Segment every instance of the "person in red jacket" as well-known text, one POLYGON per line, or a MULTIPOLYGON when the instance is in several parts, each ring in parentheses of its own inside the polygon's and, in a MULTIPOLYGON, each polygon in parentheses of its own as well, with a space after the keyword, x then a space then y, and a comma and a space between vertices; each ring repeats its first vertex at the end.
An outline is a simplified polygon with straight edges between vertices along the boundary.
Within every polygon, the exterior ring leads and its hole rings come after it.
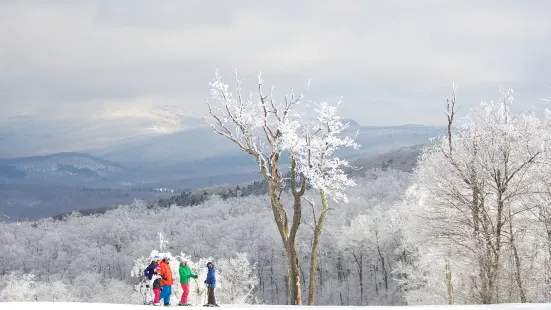
POLYGON ((161 283, 162 289, 160 294, 159 301, 164 300, 164 306, 170 306, 170 297, 172 292, 172 288, 173 282, 172 272, 170 268, 169 263, 170 258, 167 256, 165 256, 159 265, 161 270, 161 283))

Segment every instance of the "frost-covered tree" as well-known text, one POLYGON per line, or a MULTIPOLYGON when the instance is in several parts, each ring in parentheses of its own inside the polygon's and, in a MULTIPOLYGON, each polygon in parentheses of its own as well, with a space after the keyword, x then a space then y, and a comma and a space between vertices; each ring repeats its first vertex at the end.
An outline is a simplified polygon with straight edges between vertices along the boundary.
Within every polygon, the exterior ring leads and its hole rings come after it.
POLYGON ((59 302, 74 301, 74 296, 68 289, 67 285, 58 280, 51 283, 47 283, 36 281, 36 276, 33 274, 22 274, 19 272, 12 272, 2 278, 3 288, 0 287, 0 301, 5 302, 41 301, 54 302, 59 302))
POLYGON ((218 296, 232 304, 244 304, 246 300, 258 283, 258 279, 255 272, 257 263, 251 263, 247 253, 236 253, 236 256, 228 259, 221 259, 217 264, 217 269, 224 277, 219 281, 222 287, 218 296))
POLYGON ((58 280, 51 283, 41 283, 36 287, 37 301, 60 302, 69 302, 74 300, 74 297, 68 286, 64 283, 58 280))
POLYGON ((314 105, 315 120, 309 121, 301 118, 289 119, 281 125, 282 136, 284 148, 289 151, 296 162, 296 170, 307 180, 307 184, 320 193, 321 209, 318 216, 316 212, 315 203, 304 197, 312 207, 313 217, 313 228, 314 232, 310 256, 309 285, 309 292, 308 305, 313 305, 315 300, 315 282, 317 254, 324 223, 329 207, 328 196, 335 202, 348 202, 346 190, 357 184, 343 170, 350 167, 348 161, 336 157, 335 153, 340 149, 345 147, 360 148, 351 136, 344 136, 344 131, 349 127, 349 123, 343 123, 337 113, 341 105, 341 100, 334 107, 325 102, 314 105))
POLYGON ((23 301, 36 301, 36 289, 35 274, 24 274, 12 272, 5 279, 5 284, 4 288, 0 292, 0 301, 6 302, 23 301))
POLYGON ((388 304, 390 300, 395 301, 400 299, 400 291, 391 276, 392 268, 398 260, 403 258, 400 248, 401 235, 398 227, 394 227, 391 217, 391 210, 385 210, 378 205, 365 214, 361 214, 352 219, 350 225, 343 227, 343 236, 339 243, 344 251, 345 257, 349 258, 357 268, 358 285, 359 291, 357 295, 359 305, 372 304, 388 304), (366 285, 365 280, 366 274, 371 275, 371 281, 366 285))
POLYGON ((519 238, 523 238, 523 231, 518 229, 523 216, 532 213, 535 207, 524 200, 537 190, 533 177, 541 167, 539 163, 546 152, 545 143, 548 137, 542 121, 532 113, 512 114, 510 107, 512 100, 512 90, 502 89, 503 99, 497 102, 485 102, 470 111, 456 129, 451 129, 455 100, 448 111, 449 135, 438 138, 433 145, 423 151, 414 175, 414 183, 409 192, 408 202, 404 204, 409 216, 404 219, 404 225, 411 229, 408 236, 417 247, 420 254, 417 272, 423 275, 419 283, 426 282, 424 290, 433 290, 432 297, 419 295, 415 289, 409 291, 410 300, 415 302, 448 303, 495 303, 505 300, 527 301, 526 288, 523 284, 523 259, 519 252, 519 238), (500 294, 505 288, 501 284, 505 277, 516 284, 507 298, 500 294), (433 287, 427 288, 433 282, 433 287))
POLYGON ((73 293, 74 293, 76 301, 86 302, 105 303, 131 304, 136 303, 139 297, 138 292, 135 291, 132 286, 123 281, 116 279, 105 277, 98 273, 84 272, 74 278, 74 283, 70 288, 73 293))
POLYGON ((302 208, 301 199, 306 188, 306 179, 302 177, 297 185, 296 161, 291 157, 291 189, 294 197, 293 204, 293 214, 290 222, 286 209, 281 200, 284 184, 281 171, 280 157, 284 149, 282 143, 282 132, 279 125, 286 122, 295 114, 294 109, 303 97, 302 93, 296 97, 294 93, 284 97, 283 102, 278 102, 273 98, 272 91, 266 95, 262 91, 263 80, 260 74, 258 78, 258 90, 256 94, 250 93, 248 97, 242 93, 241 82, 236 76, 237 84, 236 94, 229 92, 229 85, 222 82, 220 75, 216 72, 215 80, 210 83, 212 98, 220 104, 213 106, 207 101, 210 113, 210 120, 205 119, 215 132, 225 137, 237 145, 239 149, 253 157, 257 163, 261 174, 268 185, 272 210, 277 227, 286 252, 287 260, 291 303, 297 305, 302 304, 301 277, 300 263, 296 243, 297 232, 301 222, 302 208))
MULTIPOLYGON (((331 193, 334 198, 341 198, 342 182, 334 189, 333 183, 347 180, 341 168, 345 163, 331 157, 336 149, 343 146, 353 146, 353 140, 336 138, 339 131, 346 128, 335 114, 336 108, 324 103, 315 111, 318 117, 318 125, 313 127, 304 126, 302 115, 296 110, 303 97, 303 93, 297 96, 293 93, 286 95, 279 103, 273 96, 273 89, 267 94, 263 93, 263 79, 259 74, 256 94, 250 91, 249 96, 242 94, 241 81, 237 78, 236 94, 229 91, 229 85, 222 82, 221 78, 217 71, 214 81, 210 83, 212 98, 219 104, 213 105, 207 101, 211 117, 205 119, 215 132, 229 139, 242 151, 252 156, 258 164, 260 173, 268 184, 270 201, 275 221, 283 243, 287 259, 291 303, 297 305, 302 304, 300 256, 298 252, 296 239, 302 216, 302 200, 308 183, 320 190, 324 201, 326 193, 331 193), (282 175, 280 159, 283 151, 290 151, 290 186, 293 199, 292 203, 293 213, 290 221, 281 197, 285 187, 285 179, 282 175), (309 128, 317 130, 312 133, 309 128)), ((321 218, 317 220, 317 238, 314 248, 316 248, 326 211, 322 211, 321 218)), ((311 276, 315 275, 315 267, 311 276)), ((309 303, 313 302, 313 291, 312 297, 309 303)), ((315 266, 315 254, 313 257, 315 266)))

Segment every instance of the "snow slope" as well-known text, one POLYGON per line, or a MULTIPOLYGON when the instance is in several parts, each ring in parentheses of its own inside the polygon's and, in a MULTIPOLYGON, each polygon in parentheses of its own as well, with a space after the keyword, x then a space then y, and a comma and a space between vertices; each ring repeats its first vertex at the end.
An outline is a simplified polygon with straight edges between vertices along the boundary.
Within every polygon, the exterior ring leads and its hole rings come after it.
MULTIPOLYGON (((525 310, 529 309, 534 310, 543 310, 551 309, 551 303, 546 304, 508 304, 486 305, 428 306, 391 306, 369 307, 351 307, 329 306, 315 306, 311 307, 305 306, 298 306, 252 305, 223 305, 219 308, 243 309, 250 310, 256 309, 261 310, 286 310, 295 309, 322 310, 350 308, 372 310, 405 310, 409 309, 420 310, 525 310)), ((115 304, 83 303, 77 303, 61 302, 57 303, 35 302, 6 302, 0 304, 1 310, 24 309, 30 309, 35 308, 43 310, 53 309, 58 310, 93 310, 97 309, 108 310, 124 310, 149 309, 157 309, 150 306, 137 305, 115 304)), ((211 309, 201 306, 197 306, 192 308, 211 309)))

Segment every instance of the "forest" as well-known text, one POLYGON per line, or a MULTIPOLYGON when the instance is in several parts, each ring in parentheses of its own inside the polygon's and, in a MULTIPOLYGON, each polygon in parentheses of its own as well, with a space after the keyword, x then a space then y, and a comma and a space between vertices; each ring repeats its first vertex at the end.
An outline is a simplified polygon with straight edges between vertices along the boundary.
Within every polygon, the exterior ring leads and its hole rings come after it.
MULTIPOLYGON (((448 134, 433 138, 431 143, 422 147, 418 159, 401 156, 400 163, 416 163, 415 169, 389 167, 393 162, 388 160, 385 169, 366 167, 359 173, 346 174, 356 183, 348 189, 346 200, 330 201, 316 260, 315 305, 483 304, 521 302, 549 302, 551 298, 551 186, 548 176, 551 172, 551 154, 549 148, 551 113, 512 112, 512 90, 503 88, 497 101, 484 102, 469 111, 465 117, 457 119, 455 93, 446 105, 448 134)), ((221 280, 221 303, 231 303, 230 294, 223 289, 230 289, 229 278, 236 277, 239 271, 231 270, 229 260, 242 261, 244 256, 248 257, 245 282, 253 288, 248 303, 290 304, 285 250, 273 219, 270 193, 254 193, 250 195, 212 195, 190 207, 179 206, 176 200, 162 206, 140 201, 104 213, 85 216, 75 213, 60 219, 43 219, 35 222, 0 223, 0 273, 0 301, 44 300, 126 303, 139 303, 140 297, 136 286, 141 279, 132 272, 137 260, 146 261, 152 250, 159 250, 159 232, 167 242, 165 251, 199 262, 207 258, 220 263, 220 274, 233 275, 221 280)), ((304 207, 297 239, 303 295, 307 296, 310 254, 319 210, 319 189, 312 185, 303 194, 312 204, 304 207)), ((293 206, 294 192, 286 190, 280 194, 282 206, 293 206)))

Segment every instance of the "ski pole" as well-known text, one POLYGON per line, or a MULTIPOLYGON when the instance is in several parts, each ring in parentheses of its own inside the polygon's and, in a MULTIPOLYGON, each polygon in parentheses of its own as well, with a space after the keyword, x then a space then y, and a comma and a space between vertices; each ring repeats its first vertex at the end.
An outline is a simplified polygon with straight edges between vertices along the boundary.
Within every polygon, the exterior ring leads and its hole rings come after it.
POLYGON ((196 305, 198 305, 200 292, 200 287, 198 283, 197 279, 194 279, 194 280, 196 284, 196 305))

